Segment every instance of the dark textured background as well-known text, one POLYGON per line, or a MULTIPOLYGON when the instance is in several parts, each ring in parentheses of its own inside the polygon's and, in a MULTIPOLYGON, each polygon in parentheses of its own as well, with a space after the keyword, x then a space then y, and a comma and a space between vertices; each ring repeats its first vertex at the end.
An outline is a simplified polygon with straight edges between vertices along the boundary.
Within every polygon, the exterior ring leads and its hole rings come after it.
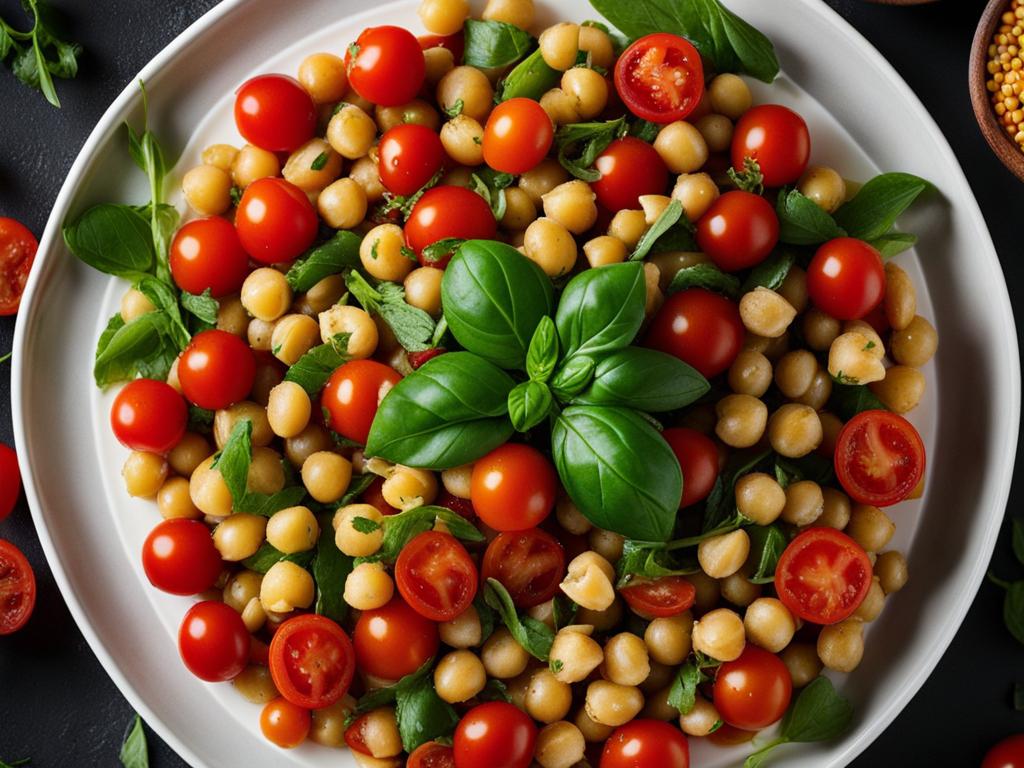
MULTIPOLYGON (((210 0, 52 0, 66 14, 73 38, 86 48, 77 80, 57 83, 64 109, 55 111, 36 93, 20 86, 6 69, 0 69, 0 215, 17 218, 39 235, 65 175, 84 140, 110 102, 152 56, 216 1, 210 0)), ((36 569, 40 589, 36 614, 24 632, 0 640, 0 760, 30 757, 35 768, 63 766, 113 766, 132 711, 98 663, 69 616, 41 552, 25 502, 0 527, 0 535, 20 545, 36 569)), ((966 84, 969 47, 984 0, 945 0, 930 5, 903 8, 867 5, 859 0, 828 0, 888 58, 930 109, 957 154, 988 221, 1015 302, 1024 298, 1021 235, 1024 189, 998 162, 983 141, 972 115, 966 84)), ((941 664, 903 713, 853 766, 977 766, 988 745, 1013 732, 1024 732, 1024 714, 1011 709, 1011 685, 1024 679, 1024 651, 1004 629, 1000 617, 1001 591, 986 583, 941 664)), ((8 371, 0 369, 0 441, 12 443, 8 371)), ((151 737, 151 760, 156 768, 185 765, 158 738, 151 737)), ((1015 574, 1005 536, 993 560, 996 572, 1015 574)), ((14 318, 0 318, 0 355, 10 348, 14 318)), ((0 0, 0 16, 21 19, 16 0, 0 0)), ((1009 509, 1021 503, 1021 470, 1017 474, 1009 509)))

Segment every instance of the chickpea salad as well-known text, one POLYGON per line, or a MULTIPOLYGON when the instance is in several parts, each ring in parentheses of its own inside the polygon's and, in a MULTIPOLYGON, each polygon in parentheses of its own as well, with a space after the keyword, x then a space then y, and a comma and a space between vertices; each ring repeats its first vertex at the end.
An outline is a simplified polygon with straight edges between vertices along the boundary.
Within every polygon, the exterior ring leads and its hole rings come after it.
POLYGON ((149 179, 148 203, 97 205, 64 226, 66 246, 83 262, 130 285, 98 341, 93 374, 99 388, 119 387, 111 409, 111 431, 130 452, 121 471, 129 495, 154 500, 160 517, 141 549, 143 570, 155 589, 192 598, 177 638, 184 668, 206 682, 228 682, 261 708, 260 728, 275 746, 348 748, 358 765, 373 768, 689 768, 691 740, 751 745, 745 768, 763 765, 783 743, 832 740, 848 728, 853 710, 824 673, 852 673, 864 654, 864 630, 908 579, 906 557, 889 546, 899 516, 890 507, 923 494, 926 449, 908 415, 922 398, 938 334, 917 309, 914 284, 892 259, 917 241, 895 222, 932 185, 905 172, 847 181, 839 169, 817 165, 806 121, 786 105, 754 102, 747 79, 772 82, 779 68, 770 40, 715 0, 677 0, 669 14, 660 0, 590 0, 603 20, 535 27, 533 0, 493 0, 473 19, 466 0, 422 0, 418 16, 429 35, 379 25, 327 52, 310 52, 295 74, 259 74, 239 86, 233 106, 238 136, 210 146, 181 178, 182 210, 166 198, 169 162, 150 127, 127 128, 130 155, 149 179))

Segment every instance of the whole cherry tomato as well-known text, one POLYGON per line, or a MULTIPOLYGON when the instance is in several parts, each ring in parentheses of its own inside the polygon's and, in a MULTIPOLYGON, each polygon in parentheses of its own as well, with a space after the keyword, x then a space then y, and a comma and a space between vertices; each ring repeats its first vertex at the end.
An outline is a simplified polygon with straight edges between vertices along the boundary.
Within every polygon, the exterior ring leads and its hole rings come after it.
POLYGON ((385 188, 395 195, 412 195, 426 185, 441 168, 445 159, 445 152, 438 134, 426 126, 415 124, 403 124, 394 127, 385 132, 378 145, 380 179, 385 188))
POLYGON ((645 345, 673 355, 692 366, 707 378, 712 378, 728 369, 740 351, 745 332, 737 305, 722 295, 700 288, 690 288, 670 296, 654 317, 645 338, 645 345))
POLYGON ((696 240, 701 250, 709 256, 716 266, 727 272, 734 272, 755 266, 766 258, 778 242, 779 234, 779 221, 773 208, 763 197, 749 192, 736 190, 725 193, 715 200, 696 224, 696 240))
POLYGON ((202 522, 181 518, 175 518, 162 521, 156 525, 144 542, 142 555, 143 567, 149 581, 157 588, 168 593, 180 595, 193 595, 210 589, 220 575, 223 565, 219 552, 216 548, 209 530, 202 522))
POLYGON ((349 82, 355 92, 372 103, 382 106, 394 106, 410 102, 421 89, 425 74, 425 62, 419 42, 408 30, 398 27, 385 25, 366 29, 359 36, 356 42, 350 46, 346 58, 349 82))
POLYGON ((439 643, 437 624, 423 617, 409 606, 401 597, 396 595, 391 601, 381 608, 362 612, 356 623, 353 638, 355 654, 358 668, 365 673, 385 679, 396 680, 417 670, 436 653, 439 643))
POLYGON ((792 681, 788 668, 775 654, 748 643, 739 657, 720 666, 714 682, 714 705, 725 722, 735 727, 746 730, 760 730, 779 720, 784 714, 789 705, 792 692, 792 681))
POLYGON ((151 379, 135 379, 124 386, 115 398, 110 415, 112 429, 118 440, 131 450, 166 453, 180 441, 186 429, 188 417, 187 405, 181 395, 165 382, 151 379))
POLYGON ((599 768, 689 768, 689 750, 687 738, 680 730, 665 722, 640 718, 632 721, 618 728, 609 736, 602 753, 599 768))
POLYGON ((248 273, 249 257, 243 248, 236 229, 230 222, 220 217, 209 217, 188 222, 177 231, 170 248, 169 263, 173 279, 180 289, 198 296, 208 289, 214 298, 219 298, 239 291, 248 273))
POLYGON ((701 432, 687 428, 678 427, 665 429, 661 436, 668 442, 680 464, 683 476, 683 491, 680 508, 687 507, 705 499, 711 491, 718 476, 719 468, 719 453, 715 442, 701 432))
POLYGON ((264 264, 273 264, 293 261, 311 246, 316 237, 319 224, 317 212, 303 191, 284 179, 268 177, 256 180, 246 187, 236 211, 235 225, 243 248, 254 260, 264 264))
POLYGON ((539 164, 547 154, 553 142, 554 132, 551 119, 536 100, 519 97, 500 102, 492 111, 487 120, 482 141, 483 154, 485 163, 496 171, 517 175, 527 172, 539 164))
POLYGON ((422 256, 423 249, 432 244, 448 238, 489 240, 495 237, 497 230, 497 223, 489 205, 479 194, 463 187, 444 185, 431 188, 415 203, 405 224, 406 243, 418 256, 422 265, 442 268, 448 264, 451 254, 444 255, 439 260, 431 261, 422 256))
POLYGON ((839 320, 853 320, 863 318, 879 306, 884 298, 886 281, 881 255, 874 247, 859 239, 845 237, 830 240, 818 248, 807 269, 807 286, 808 294, 814 304, 825 313, 839 320))
POLYGON ((295 748, 305 741, 308 736, 312 724, 310 711, 291 703, 282 697, 277 697, 266 704, 261 712, 260 719, 261 730, 264 736, 275 745, 285 749, 295 748))
POLYGON ((338 368, 331 376, 321 396, 321 404, 328 418, 328 426, 342 436, 365 445, 374 418, 380 403, 387 394, 401 380, 401 375, 391 367, 375 361, 362 359, 347 362, 338 368))
POLYGON ((652 146, 638 138, 627 136, 614 141, 596 158, 595 167, 602 177, 591 184, 599 205, 613 213, 623 209, 639 209, 639 196, 651 194, 664 194, 668 181, 668 170, 663 160, 652 146))
POLYGON ((456 728, 453 745, 456 768, 528 768, 532 760, 537 734, 537 729, 532 719, 516 706, 503 702, 490 702, 473 707, 463 717, 456 728))
POLYGON ((213 410, 223 409, 247 397, 252 389, 255 377, 256 365, 252 349, 239 337, 225 331, 213 329, 195 335, 179 357, 178 374, 183 393, 189 401, 202 408, 213 410))
POLYGON ((179 651, 185 666, 195 675, 206 682, 224 682, 236 678, 248 665, 251 637, 239 613, 225 603, 214 601, 203 601, 193 605, 186 613, 179 631, 179 651))
POLYGON ((285 75, 271 74, 254 77, 242 85, 237 92, 234 110, 236 124, 240 133, 251 144, 272 152, 292 152, 315 135, 317 124, 317 114, 314 102, 308 93, 296 79, 285 75))
POLYGON ((519 443, 505 443, 474 463, 471 480, 471 500, 476 513, 483 522, 498 531, 520 531, 537 526, 547 517, 554 505, 557 483, 555 471, 550 461, 534 448, 519 443))
POLYGON ((771 104, 754 106, 740 118, 734 130, 731 149, 731 157, 734 168, 739 171, 744 170, 744 160, 749 157, 758 162, 766 187, 777 187, 797 181, 806 169, 810 153, 810 136, 806 123, 800 115, 784 106, 771 104))

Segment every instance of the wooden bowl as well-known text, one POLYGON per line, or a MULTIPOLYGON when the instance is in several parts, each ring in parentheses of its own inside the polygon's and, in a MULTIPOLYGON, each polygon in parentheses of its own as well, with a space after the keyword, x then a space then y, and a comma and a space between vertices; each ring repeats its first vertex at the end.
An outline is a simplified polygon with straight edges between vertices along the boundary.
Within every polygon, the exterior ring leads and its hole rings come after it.
POLYGON ((1024 182, 1024 150, 1006 133, 995 114, 986 85, 988 79, 987 64, 988 58, 987 49, 1000 22, 1000 18, 1009 6, 1009 0, 989 0, 977 28, 971 50, 969 72, 969 87, 973 108, 982 133, 993 151, 1003 164, 1020 179, 1024 182))

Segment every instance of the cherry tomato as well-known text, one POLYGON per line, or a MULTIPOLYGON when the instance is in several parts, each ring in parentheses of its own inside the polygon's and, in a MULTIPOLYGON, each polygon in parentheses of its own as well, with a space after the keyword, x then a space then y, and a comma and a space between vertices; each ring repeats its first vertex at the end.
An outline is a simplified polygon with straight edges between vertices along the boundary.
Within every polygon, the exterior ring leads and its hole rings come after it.
POLYGON ((308 736, 312 724, 310 710, 297 706, 282 697, 278 697, 267 703, 261 711, 260 720, 261 731, 265 737, 274 744, 285 749, 290 749, 298 746, 304 742, 308 736))
POLYGON ((797 181, 806 169, 810 153, 810 137, 806 123, 800 115, 784 106, 771 104, 754 106, 740 118, 734 131, 731 148, 731 157, 734 168, 739 171, 743 170, 745 158, 749 157, 757 161, 767 187, 777 187, 797 181))
POLYGON ((271 641, 269 653, 269 665, 274 685, 283 697, 294 705, 311 709, 318 709, 332 705, 348 692, 355 670, 355 655, 352 642, 342 628, 332 620, 317 614, 305 614, 290 618, 279 626, 271 641))
POLYGON ((985 755, 980 768, 1024 768, 1024 734, 1015 734, 995 744, 985 755))
POLYGON ((179 595, 194 595, 211 588, 219 576, 223 567, 220 555, 214 544, 209 529, 202 522, 181 518, 175 518, 162 521, 156 525, 144 542, 142 556, 143 568, 151 584, 162 591, 179 595))
POLYGON ((537 526, 548 516, 554 504, 557 485, 554 467, 540 452, 530 446, 514 443, 505 443, 475 462, 471 477, 471 500, 476 513, 484 523, 498 531, 520 531, 537 526))
POLYGON ((248 273, 249 258, 242 245, 235 227, 221 216, 192 220, 180 228, 172 241, 169 257, 171 273, 176 284, 184 291, 198 295, 209 289, 213 298, 219 298, 239 291, 248 273))
POLYGON ((397 26, 380 26, 366 29, 360 35, 354 45, 350 46, 345 59, 350 86, 361 96, 374 104, 384 106, 393 106, 406 103, 413 99, 421 89, 425 74, 425 63, 419 41, 408 31, 397 26))
POLYGON ((538 605, 552 598, 558 591, 559 585, 565 573, 565 554, 563 548, 555 538, 541 529, 534 528, 522 531, 501 533, 487 546, 482 565, 482 579, 495 578, 506 588, 517 607, 525 609, 538 605))
POLYGON ((438 506, 445 507, 455 512, 467 520, 472 521, 477 517, 470 500, 455 496, 446 490, 442 490, 438 496, 434 503, 438 506))
POLYGON ((700 103, 704 90, 704 74, 700 54, 690 42, 679 36, 667 33, 648 34, 637 40, 624 51, 615 65, 614 76, 616 90, 631 112, 642 119, 662 124, 685 119, 700 103))
POLYGON ((403 547, 395 564, 395 580, 400 594, 412 608, 426 618, 436 621, 449 621, 466 610, 476 595, 478 579, 477 568, 465 549, 453 535, 428 530, 416 536, 403 547))
POLYGON ((792 680, 786 665, 774 654, 748 643, 739 657, 720 666, 714 682, 714 705, 725 722, 735 727, 746 730, 760 730, 779 720, 784 714, 789 705, 792 692, 792 680))
POLYGON ((662 437, 668 442, 681 466, 683 477, 683 492, 679 508, 684 508, 703 500, 707 497, 713 487, 719 473, 719 457, 717 445, 707 436, 695 430, 687 428, 667 428, 662 433, 662 437))
POLYGON ((668 298, 653 319, 645 338, 645 345, 672 355, 689 364, 708 379, 728 369, 739 353, 745 333, 737 305, 722 295, 700 288, 682 290, 668 298))
POLYGON ((421 255, 424 248, 446 238, 493 240, 497 231, 497 223, 489 205, 479 194, 463 187, 443 185, 428 190, 413 206, 404 228, 407 244, 419 256, 421 265, 444 268, 450 259, 450 254, 436 261, 425 260, 421 255))
POLYGON ((188 400, 199 407, 214 410, 223 409, 247 397, 253 387, 256 365, 252 349, 241 338, 225 331, 214 329, 196 334, 179 358, 178 375, 183 393, 188 400))
POLYGON ((188 417, 188 410, 184 398, 173 388, 164 382, 151 379, 136 379, 124 386, 115 398, 111 411, 111 426, 116 437, 125 446, 133 450, 166 453, 180 441, 186 429, 188 417))
POLYGON ((28 229, 14 219, 4 217, 0 217, 0 316, 12 315, 17 312, 20 302, 38 246, 36 239, 28 229))
POLYGON ((361 359, 345 363, 333 373, 321 396, 321 404, 328 416, 328 426, 340 435, 361 444, 365 444, 374 418, 380 403, 387 394, 401 379, 401 375, 392 368, 376 361, 361 359))
POLYGON ((770 203, 761 196, 743 191, 736 190, 725 193, 715 200, 696 225, 696 240, 701 250, 709 256, 716 266, 727 272, 734 272, 755 266, 766 258, 778 242, 779 234, 779 221, 770 203))
POLYGON ((879 252, 869 244, 859 239, 843 237, 831 240, 819 247, 808 267, 807 274, 807 290, 812 301, 819 309, 840 320, 851 320, 863 318, 879 306, 884 297, 886 283, 883 263, 879 252))
POLYGON ((254 77, 243 84, 237 91, 234 112, 237 128, 248 143, 272 152, 291 152, 315 136, 317 125, 317 111, 312 98, 297 80, 285 75, 271 74, 254 77))
POLYGON ((366 743, 366 730, 368 725, 370 725, 369 712, 354 720, 344 733, 344 739, 347 746, 353 751, 362 754, 372 756, 372 752, 366 743))
POLYGON ((777 564, 774 582, 779 598, 794 615, 816 624, 834 624, 847 618, 855 612, 870 588, 872 577, 871 563, 863 549, 849 536, 833 528, 815 527, 803 531, 788 544, 777 564))
POLYGON ((668 182, 668 170, 660 156, 653 147, 640 139, 627 136, 614 141, 596 158, 595 167, 602 177, 591 184, 599 205, 613 213, 623 209, 640 209, 639 196, 664 193, 668 182))
POLYGON ((426 126, 415 124, 402 124, 389 129, 382 137, 379 144, 379 171, 381 182, 391 193, 398 195, 412 195, 425 186, 444 164, 445 152, 438 134, 426 126))
POLYGON ((636 579, 628 585, 619 589, 620 593, 633 611, 644 617, 668 617, 680 614, 689 609, 695 602, 696 590, 693 584, 681 576, 666 576, 654 580, 636 579))
POLYGON ((550 150, 555 132, 551 120, 537 101, 528 98, 518 97, 501 102, 491 112, 486 123, 482 142, 483 154, 486 164, 497 171, 517 175, 527 172, 539 164, 550 150))
POLYGON ((374 676, 389 680, 396 680, 417 670, 436 653, 439 643, 437 625, 416 612, 400 596, 396 596, 382 608, 362 612, 356 624, 353 636, 356 660, 360 670, 374 676))
POLYGON ((919 433, 905 418, 887 411, 871 410, 861 412, 844 425, 837 438, 834 462, 837 476, 844 490, 857 502, 880 507, 889 506, 905 499, 918 484, 923 476, 926 462, 924 445, 919 433))
POLYGON ((416 370, 430 360, 446 352, 445 348, 431 348, 426 350, 414 352, 408 352, 407 356, 411 369, 416 370))
POLYGON ((632 721, 616 729, 608 739, 601 755, 599 768, 689 768, 689 750, 687 737, 677 728, 662 721, 641 718, 632 721))
POLYGON ((235 225, 243 248, 254 260, 263 264, 276 264, 294 260, 311 246, 316 237, 319 225, 317 212, 303 191, 284 179, 268 177, 253 182, 245 189, 236 211, 235 225))
POLYGON ((10 515, 14 508, 20 495, 21 479, 17 456, 14 450, 5 444, 0 443, 0 522, 10 515))
POLYGON ((406 764, 406 768, 456 768, 452 747, 439 744, 435 742, 429 742, 420 746, 410 755, 406 764))
POLYGON ((225 603, 214 601, 203 601, 195 604, 186 612, 179 631, 179 651, 184 664, 194 675, 207 682, 224 682, 236 678, 248 665, 251 638, 239 613, 225 603))
POLYGON ((516 706, 503 702, 489 702, 470 709, 463 717, 456 728, 453 747, 456 768, 528 768, 533 756, 537 733, 537 729, 532 719, 516 706))
POLYGON ((33 570, 22 552, 11 542, 0 539, 0 636, 9 635, 19 630, 27 623, 34 609, 36 598, 36 582, 33 570))

